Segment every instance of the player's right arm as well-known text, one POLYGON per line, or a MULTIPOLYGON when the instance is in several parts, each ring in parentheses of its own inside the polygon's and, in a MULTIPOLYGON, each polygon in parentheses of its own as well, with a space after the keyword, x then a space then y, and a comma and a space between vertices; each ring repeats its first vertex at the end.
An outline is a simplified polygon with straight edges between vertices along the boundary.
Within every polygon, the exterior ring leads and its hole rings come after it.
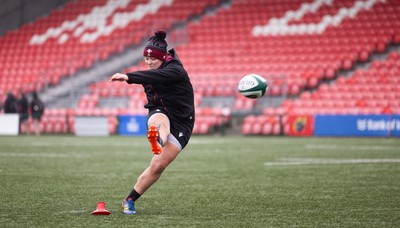
POLYGON ((129 79, 127 75, 120 73, 115 73, 110 79, 109 81, 111 82, 118 81, 128 81, 128 79, 129 79))

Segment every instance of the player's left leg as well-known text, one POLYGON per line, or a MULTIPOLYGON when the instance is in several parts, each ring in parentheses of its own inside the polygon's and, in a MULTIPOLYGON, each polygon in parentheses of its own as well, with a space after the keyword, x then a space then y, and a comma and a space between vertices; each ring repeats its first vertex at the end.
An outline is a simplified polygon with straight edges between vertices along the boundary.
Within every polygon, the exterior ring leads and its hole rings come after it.
POLYGON ((140 194, 142 194, 157 181, 163 172, 174 159, 179 155, 180 149, 173 143, 168 141, 163 148, 163 152, 159 155, 155 155, 152 159, 149 166, 139 177, 134 187, 135 190, 140 194))
POLYGON ((145 169, 145 170, 138 178, 135 185, 131 192, 126 199, 125 198, 122 205, 125 214, 135 214, 136 212, 135 205, 135 201, 150 188, 153 184, 157 182, 163 172, 168 166, 178 155, 181 149, 175 144, 171 142, 167 141, 163 148, 163 152, 158 155, 154 155, 150 163, 149 167, 145 169))
POLYGON ((181 150, 182 147, 179 142, 170 132, 170 122, 167 116, 163 113, 156 110, 156 112, 151 114, 148 120, 148 134, 147 136, 151 146, 152 151, 155 155, 152 159, 148 168, 147 167, 138 178, 131 192, 123 202, 124 214, 132 214, 136 213, 135 209, 134 202, 152 186, 160 177, 163 172, 168 166, 177 156, 181 150))

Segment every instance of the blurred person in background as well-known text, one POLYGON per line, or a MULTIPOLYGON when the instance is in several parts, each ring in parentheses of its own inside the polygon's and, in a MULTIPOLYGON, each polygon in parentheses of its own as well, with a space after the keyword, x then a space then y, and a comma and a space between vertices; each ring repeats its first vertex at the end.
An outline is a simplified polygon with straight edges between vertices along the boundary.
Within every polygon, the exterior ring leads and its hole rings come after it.
POLYGON ((19 130, 20 134, 23 132, 25 132, 29 134, 28 124, 27 122, 29 117, 28 108, 29 104, 26 96, 24 92, 22 91, 21 90, 19 94, 18 105, 18 110, 20 123, 19 130))
POLYGON ((36 135, 40 135, 40 129, 41 119, 45 109, 45 105, 44 104, 39 97, 37 93, 38 92, 33 92, 32 95, 32 100, 30 103, 30 109, 32 117, 33 129, 36 135))
POLYGON ((162 31, 158 31, 150 38, 148 43, 143 51, 144 61, 148 68, 147 70, 132 72, 126 74, 116 73, 110 78, 110 82, 119 81, 125 81, 129 84, 141 84, 144 88, 148 102, 145 106, 148 111, 148 132, 147 136, 150 143, 151 149, 154 155, 149 165, 138 178, 132 190, 129 194, 123 201, 122 206, 125 214, 136 214, 134 202, 152 186, 160 177, 163 172, 187 144, 191 136, 195 119, 194 96, 192 85, 188 75, 174 49, 167 51, 166 32, 162 31))
POLYGON ((6 99, 4 103, 4 113, 9 114, 18 113, 18 102, 16 98, 13 94, 12 92, 8 92, 6 98, 6 99))

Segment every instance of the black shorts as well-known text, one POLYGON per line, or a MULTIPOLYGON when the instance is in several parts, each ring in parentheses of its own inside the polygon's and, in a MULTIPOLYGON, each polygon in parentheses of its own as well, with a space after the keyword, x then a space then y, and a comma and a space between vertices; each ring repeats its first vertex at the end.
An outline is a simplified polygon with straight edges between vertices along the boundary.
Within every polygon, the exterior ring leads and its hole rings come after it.
POLYGON ((185 122, 175 121, 169 117, 167 113, 160 109, 153 109, 155 110, 150 110, 148 115, 148 119, 153 115, 157 113, 161 113, 165 114, 168 118, 170 122, 170 132, 177 140, 180 144, 182 149, 187 145, 192 134, 193 127, 194 125, 194 121, 192 122, 185 122))
POLYGON ((20 123, 26 122, 27 121, 29 117, 28 113, 20 113, 19 115, 20 123))
POLYGON ((36 120, 41 121, 42 115, 42 113, 35 112, 33 113, 32 114, 32 118, 36 120))

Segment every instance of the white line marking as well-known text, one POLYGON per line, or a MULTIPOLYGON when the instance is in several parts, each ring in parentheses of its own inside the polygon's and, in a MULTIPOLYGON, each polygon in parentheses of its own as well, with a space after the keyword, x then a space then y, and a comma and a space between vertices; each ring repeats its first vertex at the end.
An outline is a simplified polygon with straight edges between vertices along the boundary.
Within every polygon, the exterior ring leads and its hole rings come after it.
POLYGON ((83 154, 68 154, 62 153, 58 154, 52 153, 0 153, 0 157, 32 157, 51 158, 81 158, 90 157, 89 155, 83 154))
POLYGON ((201 145, 212 144, 224 144, 228 143, 224 140, 218 139, 191 139, 189 144, 197 144, 201 145))
POLYGON ((112 143, 105 141, 93 141, 87 140, 89 141, 74 141, 54 142, 33 142, 27 143, 24 145, 18 145, 18 147, 70 147, 91 147, 95 146, 114 147, 120 147, 124 146, 129 147, 140 147, 146 145, 147 147, 147 139, 146 141, 142 140, 143 142, 144 143, 135 144, 136 141, 130 142, 110 142, 112 143))
POLYGON ((264 166, 283 166, 304 165, 315 165, 336 164, 353 164, 374 163, 400 163, 400 159, 330 159, 308 158, 281 158, 280 161, 272 162, 268 162, 264 163, 264 166))
POLYGON ((344 145, 334 145, 316 144, 309 144, 305 145, 306 150, 307 149, 316 149, 335 150, 339 149, 354 150, 398 150, 399 148, 400 147, 392 146, 368 146, 344 145))

